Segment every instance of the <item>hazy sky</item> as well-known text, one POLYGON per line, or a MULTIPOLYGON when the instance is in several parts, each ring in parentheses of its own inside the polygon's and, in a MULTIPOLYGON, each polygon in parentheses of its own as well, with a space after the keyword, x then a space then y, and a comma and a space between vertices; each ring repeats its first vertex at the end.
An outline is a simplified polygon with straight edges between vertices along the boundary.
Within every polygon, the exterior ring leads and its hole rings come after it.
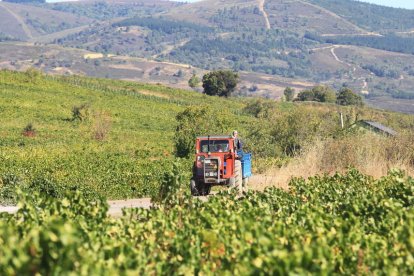
MULTIPOLYGON (((381 5, 396 7, 408 8, 409 9, 414 9, 414 0, 363 0, 364 2, 368 2, 381 5)), ((187 2, 195 2, 200 0, 187 0, 187 2)))

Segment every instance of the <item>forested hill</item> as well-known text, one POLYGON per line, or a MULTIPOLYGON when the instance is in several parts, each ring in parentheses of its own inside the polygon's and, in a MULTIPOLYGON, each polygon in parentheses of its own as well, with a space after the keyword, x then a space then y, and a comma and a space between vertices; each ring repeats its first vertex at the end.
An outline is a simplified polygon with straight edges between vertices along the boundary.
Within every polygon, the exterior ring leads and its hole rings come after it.
POLYGON ((257 95, 278 99, 287 85, 301 89, 313 84, 320 83, 338 88, 345 85, 362 94, 373 105, 401 111, 414 112, 413 104, 409 100, 414 98, 414 37, 414 10, 396 9, 349 0, 206 0, 188 4, 169 1, 132 0, 122 1, 105 0, 52 3, 31 3, 21 4, 0 2, 0 41, 4 42, 0 47, 0 68, 22 70, 33 67, 57 74, 80 74, 141 81, 153 80, 182 87, 186 85, 192 71, 200 75, 206 71, 218 69, 231 69, 243 73, 245 83, 238 88, 240 95, 257 95), (74 48, 89 51, 83 57, 75 56, 74 48), (141 64, 139 68, 135 66, 137 58, 141 64), (57 55, 56 44, 60 47, 57 55))

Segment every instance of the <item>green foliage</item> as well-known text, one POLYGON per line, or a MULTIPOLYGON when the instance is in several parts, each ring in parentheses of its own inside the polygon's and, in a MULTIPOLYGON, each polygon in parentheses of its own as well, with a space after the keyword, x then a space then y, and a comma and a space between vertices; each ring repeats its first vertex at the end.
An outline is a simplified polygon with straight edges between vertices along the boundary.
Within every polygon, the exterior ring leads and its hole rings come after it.
POLYGON ((220 70, 218 71, 214 71, 207 74, 203 76, 203 83, 204 93, 211 96, 230 97, 232 93, 236 87, 239 81, 239 77, 238 74, 231 71, 225 70, 220 70))
POLYGON ((335 103, 336 99, 336 92, 327 86, 324 86, 320 85, 308 90, 306 90, 299 93, 296 100, 299 101, 314 101, 318 102, 335 103))
POLYGON ((194 74, 193 74, 191 78, 189 79, 188 83, 189 87, 193 88, 193 89, 198 87, 199 86, 201 81, 200 80, 198 76, 194 74))
MULTIPOLYGON (((174 161, 172 170, 168 170, 164 172, 162 180, 160 186, 159 193, 153 196, 151 202, 154 204, 159 204, 165 208, 169 208, 182 201, 186 197, 184 196, 189 196, 189 190, 188 186, 190 175, 187 173, 187 175, 183 172, 189 172, 188 168, 188 164, 186 164, 185 159, 174 161)), ((188 160, 187 159, 187 163, 192 161, 188 160)))
POLYGON ((246 107, 244 109, 245 112, 252 115, 257 118, 268 118, 276 111, 277 107, 277 106, 276 102, 272 101, 268 101, 261 99, 256 99, 255 101, 251 101, 247 103, 246 107))
MULTIPOLYGON (((239 99, 228 100, 221 98, 211 98, 201 94, 162 86, 110 80, 78 77, 55 77, 7 71, 0 71, 0 112, 6 114, 0 118, 0 179, 4 178, 6 184, 0 186, 0 203, 14 201, 16 188, 20 187, 26 191, 41 191, 60 198, 66 190, 81 190, 93 197, 100 195, 112 199, 135 198, 157 195, 164 173, 174 161, 174 138, 177 114, 194 105, 208 105, 215 110, 226 109, 225 119, 235 123, 231 128, 243 130, 243 125, 249 125, 254 117, 239 114, 244 105, 239 99), (23 127, 29 122, 36 123, 37 134, 35 139, 28 139, 22 136, 23 127), (73 105, 86 108, 75 109, 74 117, 72 113, 73 105), (19 181, 9 182, 11 176, 19 181), (80 103, 88 103, 89 108, 80 103)), ((187 163, 187 170, 191 172, 191 165, 187 163)), ((210 119, 211 125, 215 122, 210 119)))
POLYGON ((344 87, 339 91, 337 99, 337 104, 345 106, 348 105, 362 106, 363 104, 363 100, 361 96, 354 93, 351 89, 344 87))
POLYGON ((17 275, 37 273, 43 275, 74 274, 78 275, 153 274, 218 274, 249 275, 253 274, 284 275, 294 272, 298 274, 340 274, 353 275, 369 273, 381 275, 395 274, 412 275, 414 271, 414 262, 412 258, 414 231, 414 180, 395 170, 378 181, 352 170, 345 175, 319 176, 311 178, 307 181, 300 179, 293 180, 288 191, 270 187, 263 192, 249 192, 245 197, 235 200, 235 194, 221 193, 204 202, 190 198, 178 200, 167 209, 162 206, 149 209, 125 210, 123 217, 117 219, 106 217, 107 204, 99 199, 91 201, 84 198, 78 193, 67 194, 59 200, 42 196, 37 193, 28 195, 20 194, 20 209, 16 215, 0 215, 0 274, 5 275, 17 275))
POLYGON ((219 111, 206 106, 196 106, 194 107, 190 107, 180 113, 176 116, 177 124, 175 132, 175 152, 177 157, 190 157, 193 153, 195 149, 195 140, 197 136, 202 136, 209 135, 230 133, 232 128, 230 118, 230 114, 224 110, 219 111))
POLYGON ((290 102, 294 100, 295 95, 295 91, 294 89, 290 87, 286 87, 284 91, 284 95, 287 102, 288 101, 290 102))
POLYGON ((326 118, 324 121, 320 120, 320 115, 325 116, 329 118, 330 114, 319 114, 316 112, 305 112, 305 109, 297 109, 286 114, 275 115, 272 126, 269 129, 271 137, 274 142, 275 146, 279 148, 285 154, 290 156, 299 153, 307 144, 311 143, 316 139, 326 137, 327 135, 331 135, 336 131, 338 127, 334 120, 326 118))

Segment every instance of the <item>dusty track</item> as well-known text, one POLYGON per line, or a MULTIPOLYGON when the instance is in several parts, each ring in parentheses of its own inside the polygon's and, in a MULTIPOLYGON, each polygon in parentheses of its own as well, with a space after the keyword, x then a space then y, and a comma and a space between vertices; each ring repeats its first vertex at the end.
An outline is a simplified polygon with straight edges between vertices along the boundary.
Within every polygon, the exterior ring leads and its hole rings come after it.
MULTIPOLYGON (((141 198, 139 199, 132 199, 124 200, 108 201, 109 206, 108 215, 114 217, 118 217, 122 216, 122 209, 127 208, 138 208, 149 209, 152 205, 150 198, 141 198)), ((254 175, 249 181, 249 188, 253 190, 258 190, 260 191, 269 186, 272 186, 276 179, 274 176, 260 175, 254 175)), ((4 212, 6 213, 13 214, 18 211, 18 206, 0 206, 0 213, 4 212)), ((206 197, 197 197, 198 199, 203 201, 207 201, 210 196, 206 197)), ((214 192, 213 192, 211 196, 214 196, 214 192)))
POLYGON ((266 29, 270 30, 271 28, 270 22, 268 16, 268 15, 265 10, 264 8, 265 4, 265 0, 258 0, 259 8, 259 9, 262 13, 264 17, 266 26, 266 29))

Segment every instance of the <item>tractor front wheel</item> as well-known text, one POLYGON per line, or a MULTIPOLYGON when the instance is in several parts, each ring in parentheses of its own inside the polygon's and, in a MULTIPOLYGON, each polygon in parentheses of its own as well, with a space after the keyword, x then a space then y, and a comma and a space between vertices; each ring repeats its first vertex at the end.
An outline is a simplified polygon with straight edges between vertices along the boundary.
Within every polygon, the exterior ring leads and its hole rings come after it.
POLYGON ((200 194, 199 184, 198 186, 197 183, 194 179, 191 179, 190 184, 191 195, 194 196, 199 196, 200 194))

